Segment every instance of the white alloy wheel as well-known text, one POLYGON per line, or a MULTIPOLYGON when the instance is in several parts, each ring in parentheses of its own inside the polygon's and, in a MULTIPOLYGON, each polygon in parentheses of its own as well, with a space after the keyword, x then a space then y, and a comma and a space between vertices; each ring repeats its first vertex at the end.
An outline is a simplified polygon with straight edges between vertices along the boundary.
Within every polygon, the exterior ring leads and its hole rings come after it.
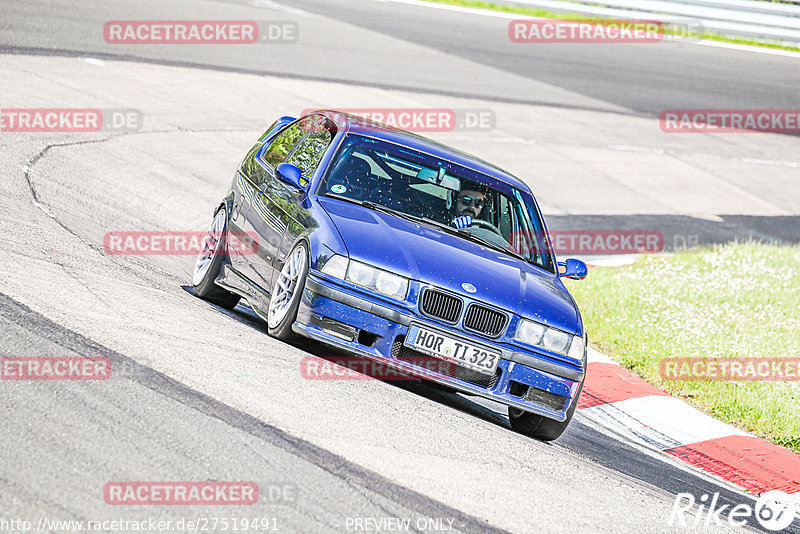
POLYGON ((196 286, 200 285, 206 276, 216 255, 220 254, 223 240, 223 232, 225 227, 226 211, 222 208, 216 215, 206 235, 203 240, 203 249, 197 258, 193 276, 193 285, 196 286))
POLYGON ((285 262, 276 282, 270 302, 268 312, 268 327, 275 330, 283 321, 291 308, 295 300, 299 295, 297 291, 298 281, 305 271, 306 267, 306 250, 304 246, 297 246, 292 252, 285 262))

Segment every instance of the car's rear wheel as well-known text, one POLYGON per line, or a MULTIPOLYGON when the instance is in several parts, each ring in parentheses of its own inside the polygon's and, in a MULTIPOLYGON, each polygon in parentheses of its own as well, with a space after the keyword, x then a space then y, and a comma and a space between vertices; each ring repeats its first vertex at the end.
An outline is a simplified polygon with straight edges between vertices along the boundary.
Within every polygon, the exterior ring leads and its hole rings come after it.
POLYGON ((197 258, 193 275, 193 282, 194 292, 197 296, 227 309, 233 309, 240 300, 240 296, 231 293, 218 286, 214 282, 220 272, 225 256, 225 246, 227 215, 225 208, 221 208, 216 214, 203 241, 203 249, 197 258))
POLYGON ((294 339, 295 335, 292 330, 292 324, 295 322, 308 271, 308 252, 305 243, 300 242, 292 250, 287 257, 275 283, 269 305, 267 320, 269 334, 279 339, 286 340, 294 339))
POLYGON ((583 384, 581 384, 574 401, 567 413, 567 417, 565 421, 561 422, 536 414, 528 412, 512 407, 508 408, 509 419, 512 427, 515 431, 528 436, 545 441, 552 441, 561 436, 569 424, 573 416, 577 406, 579 397, 582 391, 583 384))

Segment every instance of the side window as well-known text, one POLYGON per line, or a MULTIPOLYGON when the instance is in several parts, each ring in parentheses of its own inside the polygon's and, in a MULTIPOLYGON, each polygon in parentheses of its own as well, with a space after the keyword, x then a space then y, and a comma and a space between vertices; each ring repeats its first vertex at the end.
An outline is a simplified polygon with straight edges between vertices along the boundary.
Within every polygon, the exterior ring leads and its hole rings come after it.
POLYGON ((318 121, 309 125, 310 131, 307 136, 300 144, 291 155, 288 162, 295 165, 301 169, 303 176, 309 178, 313 175, 333 137, 332 132, 332 125, 329 125, 323 118, 318 121))
POLYGON ((252 148, 243 161, 241 167, 241 172, 246 178, 257 186, 259 186, 263 183, 266 173, 265 169, 257 160, 256 155, 263 144, 259 143, 252 148))
POLYGON ((263 160, 274 168, 284 162, 292 149, 303 136, 308 133, 311 121, 317 121, 319 117, 311 116, 289 127, 274 139, 262 157, 263 160))

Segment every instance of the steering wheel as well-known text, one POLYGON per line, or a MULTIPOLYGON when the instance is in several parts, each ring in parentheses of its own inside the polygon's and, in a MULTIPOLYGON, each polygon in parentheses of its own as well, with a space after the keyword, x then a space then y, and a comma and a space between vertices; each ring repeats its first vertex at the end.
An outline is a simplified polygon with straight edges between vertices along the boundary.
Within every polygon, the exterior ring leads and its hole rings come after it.
POLYGON ((490 223, 486 221, 481 219, 473 218, 471 226, 477 226, 491 231, 499 235, 499 236, 503 237, 501 231, 496 227, 490 223))

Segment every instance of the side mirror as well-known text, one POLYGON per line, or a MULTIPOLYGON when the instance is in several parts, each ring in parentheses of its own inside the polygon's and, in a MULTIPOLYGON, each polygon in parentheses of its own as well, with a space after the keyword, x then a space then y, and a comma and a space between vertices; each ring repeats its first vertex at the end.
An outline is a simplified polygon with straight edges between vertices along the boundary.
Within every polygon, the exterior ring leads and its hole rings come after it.
POLYGON ((582 261, 570 258, 563 262, 559 262, 558 267, 559 277, 569 278, 576 280, 582 280, 587 276, 588 272, 587 265, 582 261))
POLYGON ((288 163, 281 163, 276 170, 276 175, 281 181, 294 187, 303 190, 305 189, 304 183, 308 183, 302 176, 302 172, 299 167, 288 163))

